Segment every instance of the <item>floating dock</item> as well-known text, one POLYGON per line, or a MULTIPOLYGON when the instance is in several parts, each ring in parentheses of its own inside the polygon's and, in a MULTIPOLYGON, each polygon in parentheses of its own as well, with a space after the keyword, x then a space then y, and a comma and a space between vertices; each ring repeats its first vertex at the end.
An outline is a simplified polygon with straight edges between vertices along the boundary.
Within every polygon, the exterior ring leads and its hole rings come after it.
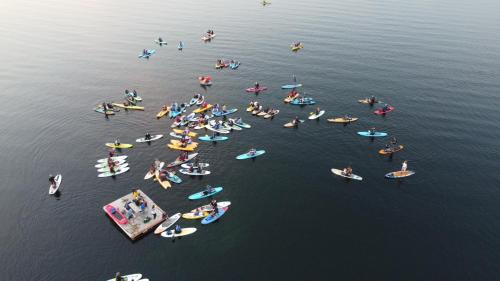
POLYGON ((153 202, 145 193, 138 189, 136 190, 146 203, 147 206, 142 213, 141 208, 134 202, 132 192, 110 203, 103 207, 104 212, 107 205, 111 205, 126 217, 125 206, 126 202, 130 202, 129 205, 133 211, 133 216, 124 224, 117 223, 116 221, 108 216, 131 240, 135 240, 153 230, 159 224, 165 220, 166 213, 153 202), (151 214, 151 209, 153 205, 155 205, 156 219, 151 214))

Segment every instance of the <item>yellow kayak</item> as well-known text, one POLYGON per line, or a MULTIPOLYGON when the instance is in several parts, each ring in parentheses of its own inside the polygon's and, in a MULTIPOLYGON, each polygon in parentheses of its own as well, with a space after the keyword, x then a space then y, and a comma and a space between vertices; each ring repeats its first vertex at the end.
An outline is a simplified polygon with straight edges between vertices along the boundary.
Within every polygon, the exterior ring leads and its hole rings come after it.
MULTIPOLYGON (((181 146, 182 142, 181 144, 181 141, 177 140, 173 140, 173 139, 169 142, 172 142, 170 143, 176 146, 181 146)), ((193 148, 195 148, 199 145, 198 144, 197 142, 190 142, 192 143, 188 144, 188 146, 193 146, 193 148)))
POLYGON ((178 146, 171 144, 167 144, 167 148, 168 147, 174 150, 190 151, 194 151, 195 147, 191 146, 192 145, 188 145, 185 147, 178 146))
POLYGON ((297 51, 303 48, 304 47, 303 44, 301 44, 297 46, 296 46, 292 44, 291 46, 291 50, 293 51, 297 51))
MULTIPOLYGON (((184 131, 185 130, 179 129, 173 129, 173 131, 177 134, 181 135, 184 131)), ((196 137, 197 135, 197 133, 193 132, 189 132, 188 135, 190 137, 196 137)))
POLYGON ((205 217, 209 215, 209 212, 203 211, 204 212, 199 211, 201 212, 191 212, 182 214, 182 218, 187 219, 200 219, 205 217))
POLYGON ((105 145, 112 148, 120 148, 118 149, 125 148, 131 148, 134 146, 131 144, 126 144, 122 143, 118 145, 116 145, 113 143, 106 143, 105 145))
POLYGON ((205 107, 200 107, 194 110, 193 113, 201 113, 213 107, 213 105, 211 104, 209 104, 205 107))
POLYGON ((299 94, 296 95, 292 97, 290 97, 288 96, 284 98, 284 102, 286 103, 290 103, 291 102, 298 97, 299 97, 299 94))
POLYGON ((165 108, 167 109, 163 109, 159 112, 158 113, 156 116, 158 119, 164 116, 168 113, 169 113, 170 109, 170 107, 165 108))
POLYGON ((337 123, 349 123, 357 121, 359 118, 354 117, 346 119, 347 118, 341 117, 339 118, 327 119, 328 122, 337 123))
POLYGON ((133 106, 131 105, 127 106, 123 104, 117 103, 112 103, 112 105, 118 107, 127 109, 136 110, 144 110, 144 107, 140 106, 133 106))
POLYGON ((254 107, 252 106, 248 106, 250 107, 247 107, 246 111, 249 112, 253 111, 254 107))
POLYGON ((160 178, 159 174, 159 170, 156 170, 155 173, 155 177, 156 179, 164 189, 170 188, 171 186, 170 182, 167 180, 162 181, 160 178))

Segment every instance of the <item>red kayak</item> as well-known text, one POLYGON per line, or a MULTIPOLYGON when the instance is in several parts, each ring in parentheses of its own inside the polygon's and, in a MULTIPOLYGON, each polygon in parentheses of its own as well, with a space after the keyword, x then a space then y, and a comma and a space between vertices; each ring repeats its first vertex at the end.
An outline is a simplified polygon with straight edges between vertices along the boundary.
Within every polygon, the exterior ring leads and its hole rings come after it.
POLYGON ((391 106, 389 106, 389 109, 384 111, 383 108, 378 109, 373 112, 378 115, 383 115, 394 110, 395 108, 391 106))
POLYGON ((247 88, 246 91, 252 93, 259 93, 259 92, 267 90, 267 87, 261 87, 257 88, 253 87, 251 88, 247 88))
POLYGON ((198 79, 201 85, 210 85, 212 84, 211 79, 212 79, 211 76, 200 76, 202 77, 198 77, 198 79))
POLYGON ((111 205, 106 205, 104 208, 104 210, 110 218, 111 217, 116 223, 121 224, 127 224, 128 221, 127 220, 119 210, 111 205))

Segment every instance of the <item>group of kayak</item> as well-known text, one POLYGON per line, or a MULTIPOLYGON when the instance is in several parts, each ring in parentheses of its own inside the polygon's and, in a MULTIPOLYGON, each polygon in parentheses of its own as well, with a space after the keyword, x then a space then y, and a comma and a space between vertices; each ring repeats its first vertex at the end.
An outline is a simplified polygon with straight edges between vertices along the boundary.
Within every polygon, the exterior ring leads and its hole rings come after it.
POLYGON ((238 68, 241 64, 239 61, 231 60, 218 59, 215 65, 216 70, 217 69, 220 69, 229 68, 234 70, 238 68))
POLYGON ((280 112, 278 109, 269 107, 265 108, 257 101, 251 101, 248 106, 246 110, 247 112, 251 112, 252 115, 265 118, 265 119, 272 118, 280 112))
POLYGON ((118 107, 128 110, 144 110, 144 107, 136 105, 144 99, 138 95, 136 90, 130 91, 125 89, 124 98, 124 102, 118 103, 108 103, 104 102, 100 105, 96 106, 95 111, 106 115, 106 116, 116 114, 114 113, 119 111, 118 107))

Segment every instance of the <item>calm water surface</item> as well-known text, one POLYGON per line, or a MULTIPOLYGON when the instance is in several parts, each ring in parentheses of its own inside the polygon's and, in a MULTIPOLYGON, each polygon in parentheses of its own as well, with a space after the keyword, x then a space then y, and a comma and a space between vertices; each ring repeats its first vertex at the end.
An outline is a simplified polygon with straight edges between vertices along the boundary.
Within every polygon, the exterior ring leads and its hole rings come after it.
POLYGON ((2 103, 0 133, 0 192, 0 271, 2 280, 107 280, 117 271, 126 273, 139 272, 154 280, 496 280, 500 271, 500 211, 499 150, 500 26, 498 1, 437 1, 353 0, 276 1, 264 8, 256 1, 146 1, 116 0, 103 1, 19 0, 0 3, 1 60, 0 77, 2 103), (229 142, 200 146, 201 158, 211 164, 213 174, 200 180, 183 177, 186 182, 167 191, 142 177, 155 157, 169 162, 178 155, 164 147, 169 138, 127 151, 132 171, 114 178, 97 179, 93 164, 107 153, 103 144, 118 137, 124 142, 132 142, 146 132, 167 134, 171 122, 153 118, 163 103, 186 102, 196 92, 204 93, 212 101, 239 108, 241 116, 254 128, 231 134, 229 142), (181 225, 199 227, 196 234, 174 242, 149 235, 135 243, 128 240, 107 218, 100 207, 138 186, 169 213, 188 211, 199 204, 185 199, 206 184, 223 185, 225 190, 217 199, 233 201, 231 209, 220 222, 204 227, 193 221, 183 221, 181 225), (308 121, 296 130, 282 129, 282 125, 297 115, 304 119, 312 109, 283 105, 281 85, 290 83, 293 73, 303 83, 305 92, 316 99, 328 118, 349 113, 361 119, 350 126, 308 121), (94 105, 103 101, 120 101, 124 89, 136 89, 144 99, 145 112, 121 112, 107 120, 92 110, 94 105), (355 134, 373 125, 397 137, 406 148, 390 160, 377 154, 385 140, 370 141, 355 134), (243 111, 252 98, 282 111, 274 120, 257 119, 243 111), (355 101, 372 94, 395 106, 397 110, 384 118, 373 114, 371 109, 355 101), (405 158, 417 175, 401 182, 387 181, 382 175, 397 169, 405 158), (329 173, 332 167, 340 168, 350 164, 365 180, 351 183, 329 173), (63 173, 61 197, 47 196, 47 174, 63 173), (255 161, 236 161, 233 157, 252 147, 265 149, 269 152, 255 161), (238 71, 212 69, 216 59, 221 57, 243 61, 238 71), (242 91, 257 81, 270 88, 257 98, 242 91), (206 93, 198 85, 196 77, 205 74, 212 75, 215 83, 206 93), (136 59, 142 48, 157 48, 157 53, 149 61, 136 59), (204 45, 199 39, 209 27, 217 33, 216 41, 204 45), (306 47, 296 54, 289 51, 290 42, 301 40, 306 47), (161 48, 152 43, 160 35, 170 44, 161 48), (181 39, 186 44, 183 52, 175 48, 181 39))

